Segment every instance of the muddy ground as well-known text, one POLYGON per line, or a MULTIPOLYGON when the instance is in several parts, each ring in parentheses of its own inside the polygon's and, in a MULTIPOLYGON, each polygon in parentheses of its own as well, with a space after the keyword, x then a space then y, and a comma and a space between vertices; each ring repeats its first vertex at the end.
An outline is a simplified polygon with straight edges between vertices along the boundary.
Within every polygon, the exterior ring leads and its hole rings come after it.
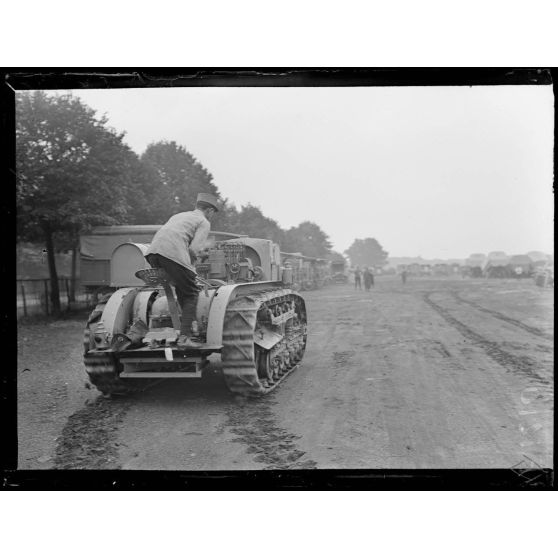
POLYGON ((255 401, 240 401, 226 390, 217 362, 198 380, 166 380, 131 398, 107 399, 88 387, 81 361, 82 318, 18 326, 18 468, 23 469, 79 469, 204 470, 347 468, 511 468, 521 463, 526 466, 553 467, 553 293, 527 280, 458 280, 410 279, 405 286, 396 278, 379 277, 370 293, 339 285, 303 293, 307 302, 309 331, 307 351, 301 366, 269 396, 255 401))

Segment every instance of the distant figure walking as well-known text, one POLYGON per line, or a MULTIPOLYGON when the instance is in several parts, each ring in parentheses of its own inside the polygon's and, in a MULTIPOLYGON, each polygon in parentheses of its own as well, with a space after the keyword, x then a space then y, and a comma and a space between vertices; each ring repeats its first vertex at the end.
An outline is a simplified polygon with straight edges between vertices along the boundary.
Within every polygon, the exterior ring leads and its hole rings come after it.
POLYGON ((405 284, 407 279, 407 271, 403 270, 401 273, 401 275, 402 283, 405 284))
POLYGON ((369 288, 374 286, 374 276, 372 272, 369 268, 365 268, 363 275, 364 281, 365 290, 367 291, 371 290, 369 288))
POLYGON ((358 287, 358 289, 362 290, 361 279, 361 272, 359 267, 357 267, 354 272, 355 286, 355 291, 358 287))

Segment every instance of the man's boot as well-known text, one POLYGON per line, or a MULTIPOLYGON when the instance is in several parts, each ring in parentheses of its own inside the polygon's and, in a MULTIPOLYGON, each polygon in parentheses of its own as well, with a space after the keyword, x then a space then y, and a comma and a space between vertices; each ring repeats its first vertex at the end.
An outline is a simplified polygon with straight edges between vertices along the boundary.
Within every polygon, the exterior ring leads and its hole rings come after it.
MULTIPOLYGON (((188 297, 187 299, 183 300, 181 322, 181 330, 180 335, 177 341, 177 347, 186 348, 194 348, 201 347, 203 344, 196 339, 194 341, 193 337, 198 337, 194 335, 192 326, 194 323, 197 331, 196 313, 197 297, 188 297)), ((200 334, 198 330, 196 334, 200 334)))

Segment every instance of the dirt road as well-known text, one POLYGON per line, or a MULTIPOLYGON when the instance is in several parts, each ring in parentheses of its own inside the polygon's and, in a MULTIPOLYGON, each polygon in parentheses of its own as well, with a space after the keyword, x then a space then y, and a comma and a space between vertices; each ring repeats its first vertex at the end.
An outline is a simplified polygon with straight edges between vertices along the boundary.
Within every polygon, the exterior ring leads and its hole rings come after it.
POLYGON ((530 280, 410 280, 404 286, 395 278, 379 277, 371 292, 355 291, 349 286, 333 286, 303 294, 307 302, 309 329, 308 349, 302 364, 270 397, 242 402, 227 391, 216 364, 198 380, 162 382, 145 392, 126 399, 106 399, 85 387, 86 377, 81 365, 81 321, 68 321, 19 327, 18 394, 19 469, 48 468, 202 470, 353 468, 510 468, 528 460, 527 466, 552 467, 553 408, 553 292, 536 287, 530 280))

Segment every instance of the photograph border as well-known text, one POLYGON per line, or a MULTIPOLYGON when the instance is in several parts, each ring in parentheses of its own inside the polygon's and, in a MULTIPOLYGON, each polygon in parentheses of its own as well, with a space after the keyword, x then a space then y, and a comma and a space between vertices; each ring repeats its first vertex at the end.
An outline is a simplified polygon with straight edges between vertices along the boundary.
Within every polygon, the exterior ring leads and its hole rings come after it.
MULTIPOLYGON (((5 490, 372 490, 548 490, 554 487, 554 469, 542 468, 527 458, 510 469, 328 469, 306 470, 208 471, 60 470, 17 470, 17 367, 3 365, 1 375, 2 419, 2 466, 3 486, 5 490)), ((5 69, 0 98, 2 151, 4 182, 8 187, 2 198, 2 223, 4 238, 8 239, 15 235, 15 91, 22 90, 148 88, 153 87, 363 87, 530 85, 552 85, 556 98, 556 70, 548 68, 271 68, 84 68, 5 69)), ((17 321, 15 305, 10 305, 3 308, 2 333, 5 346, 17 347, 17 321)), ((6 279, 12 275, 13 260, 4 257, 2 263, 2 276, 6 279)), ((556 117, 555 113, 554 139, 556 140, 556 117)))

